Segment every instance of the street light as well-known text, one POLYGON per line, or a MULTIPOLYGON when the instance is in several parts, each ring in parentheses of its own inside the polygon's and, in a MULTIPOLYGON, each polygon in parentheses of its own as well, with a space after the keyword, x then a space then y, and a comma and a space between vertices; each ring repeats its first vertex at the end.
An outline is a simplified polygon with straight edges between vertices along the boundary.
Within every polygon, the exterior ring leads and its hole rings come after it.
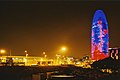
POLYGON ((45 52, 43 52, 43 53, 44 58, 48 57, 47 56, 45 52))
POLYGON ((5 54, 3 53, 7 52, 3 49, 1 49, 0 52, 1 54, 5 54))
POLYGON ((62 51, 66 51, 66 47, 62 47, 61 49, 62 51))
POLYGON ((1 49, 0 52, 2 54, 7 53, 5 52, 9 53, 9 56, 11 56, 11 48, 10 50, 6 49, 8 50, 1 49))
POLYGON ((47 56, 48 55, 43 56, 46 58, 47 56))
POLYGON ((62 48, 61 46, 60 52, 63 53, 67 51, 67 49, 64 45, 62 48))
POLYGON ((45 55, 45 52, 43 52, 43 55, 45 55))
POLYGON ((26 56, 27 58, 28 55, 27 50, 25 50, 26 56))

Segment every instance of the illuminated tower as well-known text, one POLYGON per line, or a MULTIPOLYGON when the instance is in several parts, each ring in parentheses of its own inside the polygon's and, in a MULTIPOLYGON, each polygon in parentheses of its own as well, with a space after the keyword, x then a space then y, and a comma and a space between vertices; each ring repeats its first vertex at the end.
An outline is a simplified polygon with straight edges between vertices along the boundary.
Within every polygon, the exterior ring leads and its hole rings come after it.
POLYGON ((107 57, 108 57, 108 52, 109 42, 108 29, 108 25, 104 12, 101 10, 97 10, 94 15, 92 24, 92 28, 91 31, 92 29, 91 36, 91 46, 92 60, 98 60, 103 59, 107 57))

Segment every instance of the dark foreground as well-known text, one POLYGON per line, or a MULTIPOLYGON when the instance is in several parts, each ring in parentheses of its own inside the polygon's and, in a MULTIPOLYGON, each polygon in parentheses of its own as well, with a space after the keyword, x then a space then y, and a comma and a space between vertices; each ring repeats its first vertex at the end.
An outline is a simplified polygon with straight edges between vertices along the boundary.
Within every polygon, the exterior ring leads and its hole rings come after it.
POLYGON ((45 79, 50 80, 120 80, 120 72, 119 68, 118 70, 116 70, 110 74, 111 73, 105 73, 104 71, 104 73, 99 70, 95 69, 88 69, 72 66, 51 66, 35 67, 19 66, 0 66, 0 80, 47 80, 45 79), (53 75, 71 75, 75 77, 69 78, 62 78, 50 77, 53 75), (38 77, 39 76, 41 77, 38 77))

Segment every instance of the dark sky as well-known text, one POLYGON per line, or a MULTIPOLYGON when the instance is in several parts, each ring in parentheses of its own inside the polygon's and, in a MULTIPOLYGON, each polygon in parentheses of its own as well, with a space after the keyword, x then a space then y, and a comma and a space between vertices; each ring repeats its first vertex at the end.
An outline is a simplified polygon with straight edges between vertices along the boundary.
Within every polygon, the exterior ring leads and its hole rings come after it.
POLYGON ((67 47, 67 51, 63 53, 65 54, 63 55, 70 56, 81 57, 85 55, 90 55, 90 47, 91 49, 90 42, 90 34, 92 21, 94 13, 97 9, 101 9, 105 12, 107 20, 109 25, 110 47, 120 47, 120 36, 119 38, 120 32, 120 6, 120 2, 114 1, 105 1, 107 2, 101 1, 103 2, 97 1, 47 1, 0 1, 0 48, 1 48, 12 51, 12 55, 25 55, 24 50, 28 50, 29 55, 40 56, 42 56, 42 52, 45 51, 49 58, 56 55, 54 54, 61 53, 60 49, 62 45, 67 47))

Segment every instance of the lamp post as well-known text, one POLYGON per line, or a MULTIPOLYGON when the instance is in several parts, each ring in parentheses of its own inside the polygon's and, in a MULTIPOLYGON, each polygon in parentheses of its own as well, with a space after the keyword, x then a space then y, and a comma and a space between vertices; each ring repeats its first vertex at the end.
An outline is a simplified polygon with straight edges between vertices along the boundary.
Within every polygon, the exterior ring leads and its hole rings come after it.
POLYGON ((2 53, 3 55, 6 51, 3 49, 0 50, 1 57, 0 62, 1 62, 2 57, 2 53))
POLYGON ((60 51, 64 57, 63 53, 66 52, 67 48, 65 46, 61 47, 61 50, 60 51))
POLYGON ((2 50, 1 48, 0 53, 2 57, 2 53, 3 54, 6 52, 3 48, 2 50))
POLYGON ((64 46, 62 47, 61 48, 62 54, 61 59, 61 63, 63 63, 64 65, 65 58, 63 53, 68 49, 64 46))
POLYGON ((56 54, 57 60, 57 64, 61 64, 64 63, 64 54, 63 54, 67 49, 64 45, 62 48, 61 46, 59 53, 61 54, 56 54))
POLYGON ((26 49, 25 51, 26 55, 26 57, 28 57, 28 53, 26 49))
POLYGON ((24 58, 25 62, 25 65, 28 65, 28 60, 27 59, 28 55, 28 51, 26 50, 24 51, 25 53, 26 58, 24 58))
POLYGON ((11 55, 11 50, 12 49, 8 50, 1 49, 0 52, 2 54, 6 53, 7 51, 10 57, 11 55))

